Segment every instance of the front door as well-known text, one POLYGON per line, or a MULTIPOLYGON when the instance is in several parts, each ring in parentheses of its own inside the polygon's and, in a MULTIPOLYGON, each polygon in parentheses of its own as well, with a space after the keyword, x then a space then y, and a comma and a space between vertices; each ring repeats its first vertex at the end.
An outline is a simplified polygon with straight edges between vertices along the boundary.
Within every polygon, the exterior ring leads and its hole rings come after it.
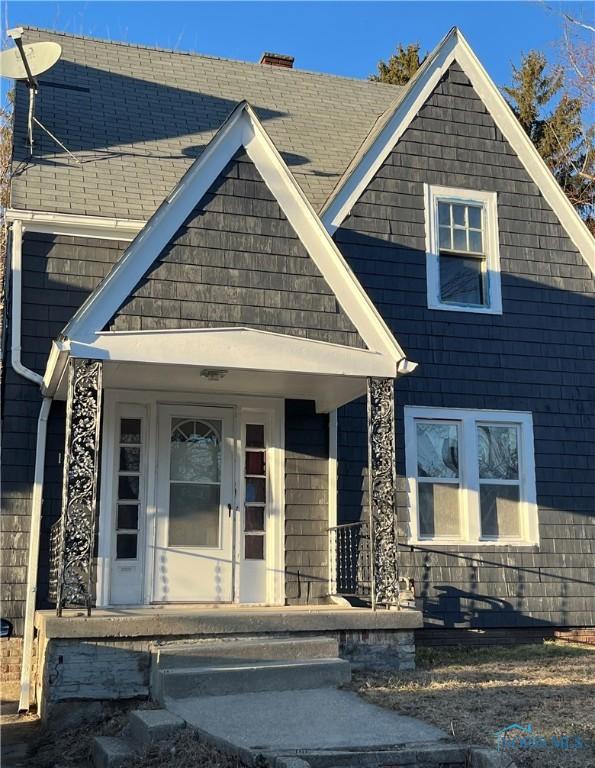
POLYGON ((228 602, 233 600, 233 511, 235 507, 233 459, 234 455, 233 409, 182 405, 176 406, 166 405, 159 408, 158 428, 156 538, 153 598, 155 602, 228 602))

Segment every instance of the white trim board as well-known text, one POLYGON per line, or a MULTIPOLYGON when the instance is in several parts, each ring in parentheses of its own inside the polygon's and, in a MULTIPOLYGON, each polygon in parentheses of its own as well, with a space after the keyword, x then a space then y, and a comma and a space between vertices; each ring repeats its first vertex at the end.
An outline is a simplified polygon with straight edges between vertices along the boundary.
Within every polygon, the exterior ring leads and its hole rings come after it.
POLYGON ((62 333, 68 338, 88 344, 117 311, 156 259, 238 149, 243 146, 287 217, 289 222, 370 351, 380 354, 390 360, 396 377, 398 363, 406 356, 377 310, 359 283, 298 185, 250 106, 243 101, 232 113, 201 155, 131 244, 117 264, 75 314, 62 333))
MULTIPOLYGON (((212 386, 199 376, 205 368, 222 369, 231 375, 218 388, 227 393, 247 394, 315 400, 318 412, 327 412, 362 395, 365 391, 367 377, 393 377, 394 363, 382 355, 365 350, 248 328, 172 330, 168 331, 120 332, 97 334, 94 344, 65 341, 53 342, 41 389, 44 394, 60 399, 65 396, 65 371, 68 358, 86 358, 106 361, 105 378, 112 371, 122 373, 120 363, 137 371, 135 380, 142 385, 147 374, 154 388, 166 387, 168 391, 181 391, 212 386)), ((129 387, 120 374, 118 382, 106 386, 129 387)), ((406 371, 399 370, 399 376, 413 369, 412 363, 406 371)))
POLYGON ((159 363, 175 365, 192 365, 204 367, 227 367, 233 369, 253 369, 281 372, 352 376, 395 376, 393 363, 378 353, 299 337, 249 328, 200 329, 128 332, 99 332, 91 344, 70 341, 69 346, 71 356, 116 361, 159 363))
POLYGON ((455 60, 462 68, 499 129, 511 146, 589 267, 595 274, 595 246, 592 235, 558 184, 503 97, 459 30, 454 27, 425 61, 374 138, 364 146, 356 163, 352 164, 323 208, 321 219, 332 235, 342 223, 430 95, 443 75, 455 60))

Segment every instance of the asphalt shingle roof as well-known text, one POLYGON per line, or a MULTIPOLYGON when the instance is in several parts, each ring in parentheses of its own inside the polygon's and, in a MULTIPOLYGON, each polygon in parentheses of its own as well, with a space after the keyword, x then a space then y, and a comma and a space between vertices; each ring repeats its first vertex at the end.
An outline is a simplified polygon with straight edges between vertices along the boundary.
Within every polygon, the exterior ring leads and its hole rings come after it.
POLYGON ((54 40, 62 46, 63 54, 57 65, 39 78, 41 86, 36 105, 36 117, 82 162, 78 164, 36 127, 34 157, 29 159, 26 143, 27 94, 25 86, 18 84, 15 112, 15 156, 11 206, 15 208, 141 219, 149 217, 208 143, 233 108, 245 98, 252 106, 316 210, 320 209, 380 116, 393 104, 401 91, 394 86, 316 73, 111 42, 30 28, 25 28, 24 41, 54 40))

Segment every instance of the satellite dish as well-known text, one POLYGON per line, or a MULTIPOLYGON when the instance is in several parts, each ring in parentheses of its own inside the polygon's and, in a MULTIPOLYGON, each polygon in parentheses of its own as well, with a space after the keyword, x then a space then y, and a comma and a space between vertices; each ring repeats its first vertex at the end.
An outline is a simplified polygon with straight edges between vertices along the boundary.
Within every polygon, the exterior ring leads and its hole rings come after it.
MULTIPOLYGON (((45 72, 57 63, 62 53, 62 47, 57 43, 48 41, 29 44, 21 46, 31 70, 30 74, 34 77, 45 72)), ((0 74, 4 77, 19 80, 28 80, 29 76, 26 70, 19 48, 15 47, 0 52, 0 74)))
POLYGON ((73 155, 56 136, 49 131, 35 116, 35 99, 39 86, 36 76, 45 72, 54 66, 61 56, 62 50, 60 45, 50 41, 34 43, 26 46, 22 43, 23 27, 17 27, 6 31, 7 36, 11 37, 15 43, 15 48, 5 50, 0 53, 0 75, 13 79, 26 81, 29 95, 29 104, 27 124, 28 143, 31 155, 33 154, 33 128, 34 124, 41 128, 45 133, 77 162, 81 161, 73 155))

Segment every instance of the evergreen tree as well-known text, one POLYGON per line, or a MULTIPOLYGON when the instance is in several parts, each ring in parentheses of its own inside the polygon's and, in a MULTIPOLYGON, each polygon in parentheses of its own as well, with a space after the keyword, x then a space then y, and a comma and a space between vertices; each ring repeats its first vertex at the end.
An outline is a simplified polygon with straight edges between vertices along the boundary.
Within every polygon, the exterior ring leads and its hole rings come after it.
POLYGON ((561 68, 549 69, 545 56, 536 50, 523 56, 520 67, 513 66, 512 85, 503 89, 510 105, 522 126, 570 200, 591 230, 595 231, 595 207, 594 196, 595 160, 594 132, 583 128, 582 109, 583 105, 580 96, 572 97, 564 92, 564 75, 561 68), (559 96, 557 104, 552 107, 550 102, 559 96))
POLYGON ((419 43, 408 44, 405 48, 400 42, 395 53, 389 58, 388 62, 380 61, 377 66, 378 70, 378 74, 370 76, 370 80, 380 82, 396 85, 406 85, 421 65, 425 57, 420 58, 419 52, 420 48, 419 43))

